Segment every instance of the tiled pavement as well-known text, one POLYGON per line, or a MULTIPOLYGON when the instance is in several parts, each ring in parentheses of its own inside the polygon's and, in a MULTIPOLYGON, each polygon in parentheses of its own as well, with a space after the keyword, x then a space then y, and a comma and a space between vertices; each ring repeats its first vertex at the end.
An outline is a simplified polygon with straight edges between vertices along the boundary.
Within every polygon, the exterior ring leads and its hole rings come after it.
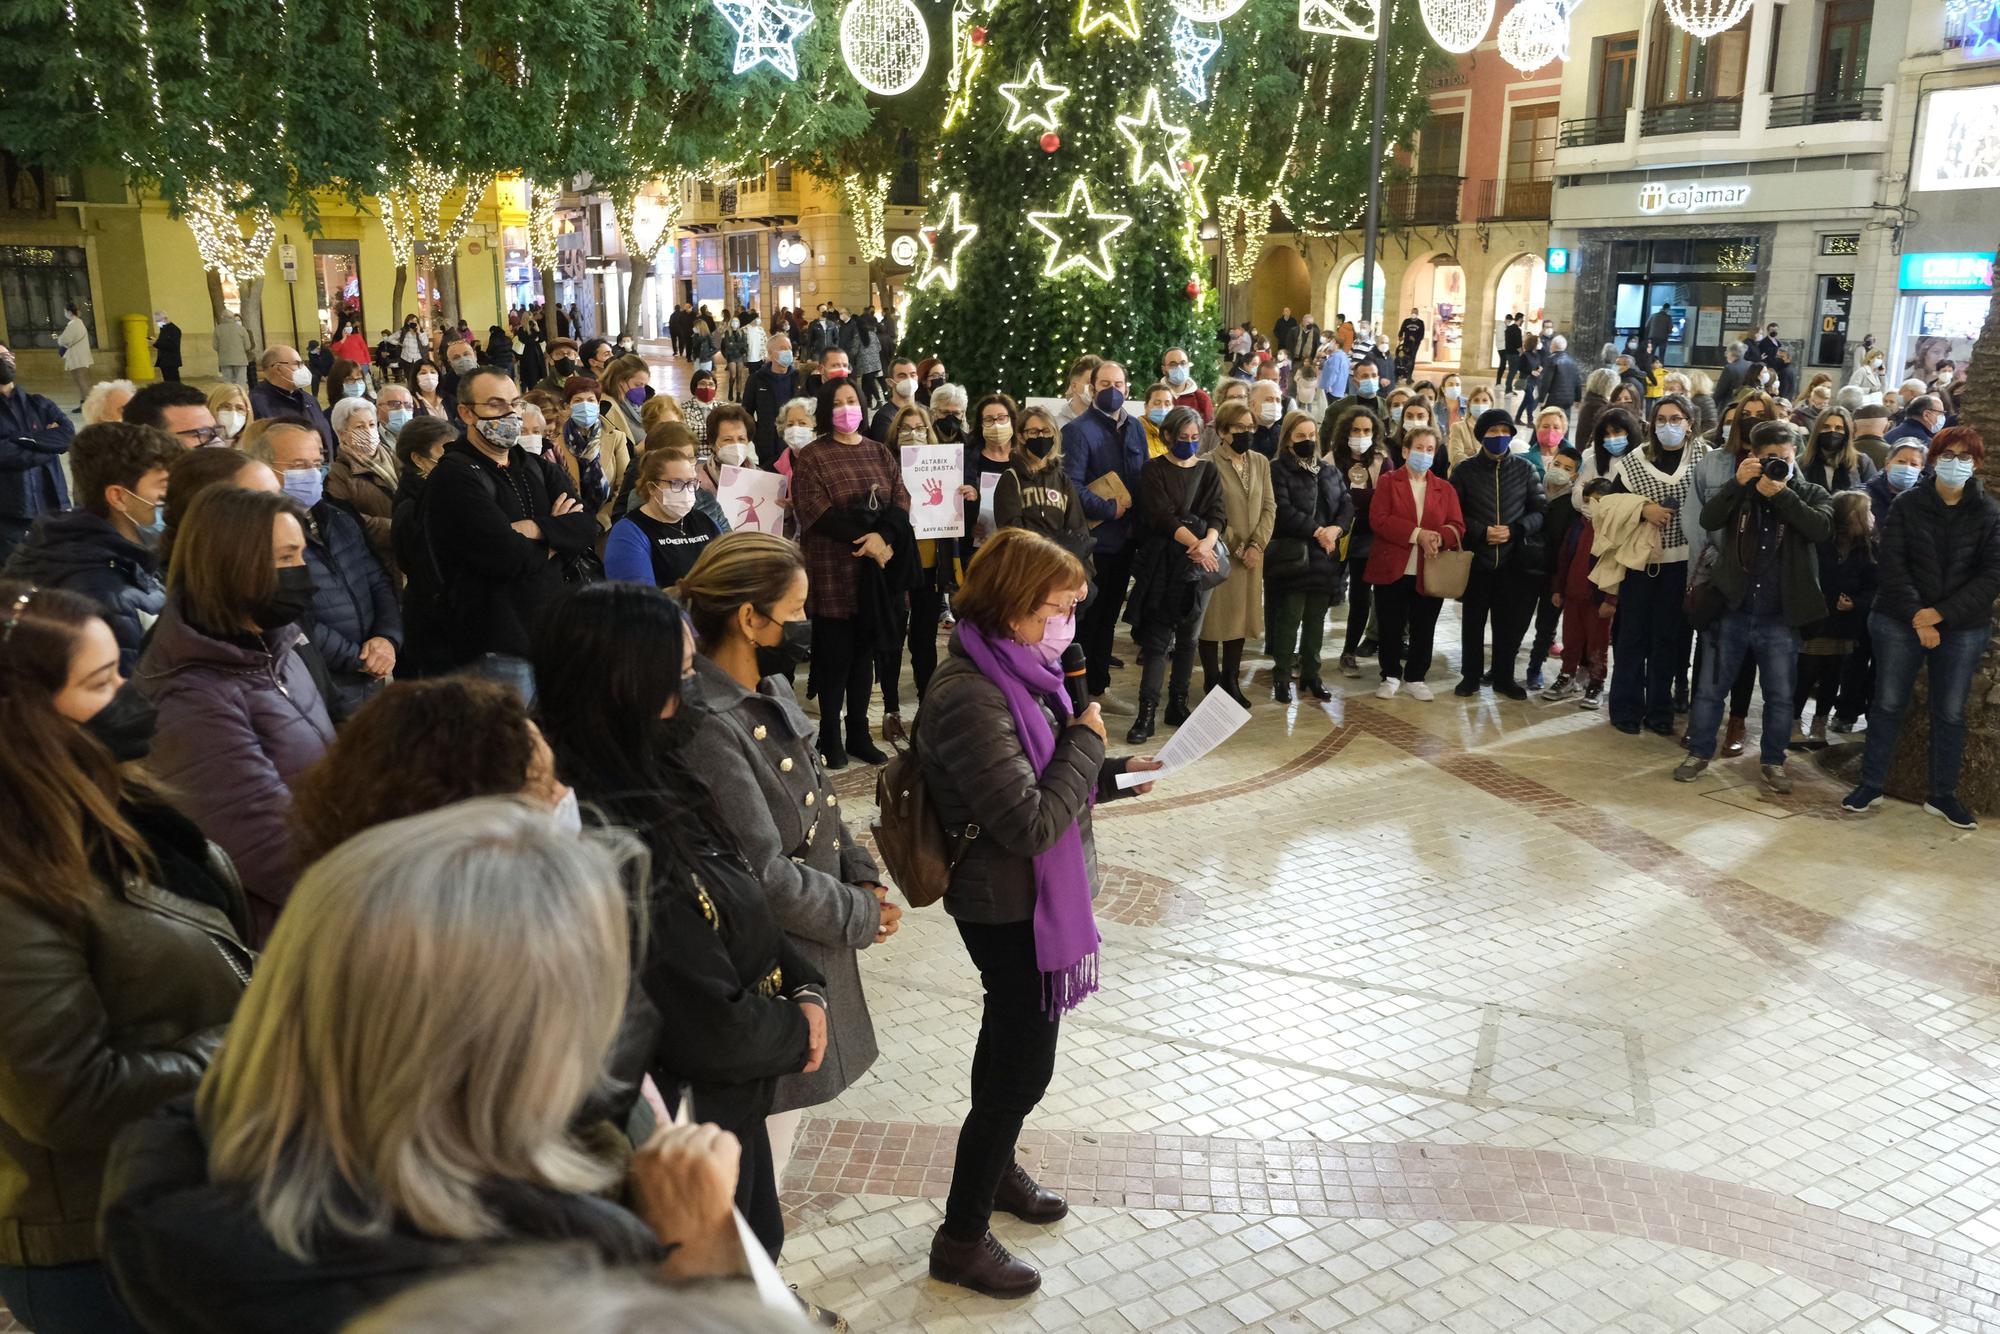
MULTIPOLYGON (((1375 701, 1372 672, 1328 706, 1262 704, 1231 744, 1150 797, 1099 812, 1105 988, 1067 1018, 1054 1084, 1021 1143, 1024 1162, 1073 1200, 1072 1218, 1049 1230, 1003 1220, 1001 1237, 1044 1268, 1044 1291, 1020 1303, 997 1303, 928 1280, 925 1257, 946 1189, 978 1011, 978 988, 947 917, 926 909, 862 962, 884 1055, 867 1078, 808 1122, 787 1180, 787 1276, 865 1330, 1794 1331, 2000 1329, 2000 914, 1989 908, 1994 833, 1962 835, 1906 806, 1857 822, 1832 817, 1840 786, 1796 759, 1793 798, 1762 794, 1751 757, 1677 786, 1671 743, 1616 735, 1596 712, 1493 698, 1375 701)), ((865 824, 873 774, 842 774, 843 813, 865 824)), ((1268 702, 1268 664, 1259 659, 1254 697, 1268 702)))

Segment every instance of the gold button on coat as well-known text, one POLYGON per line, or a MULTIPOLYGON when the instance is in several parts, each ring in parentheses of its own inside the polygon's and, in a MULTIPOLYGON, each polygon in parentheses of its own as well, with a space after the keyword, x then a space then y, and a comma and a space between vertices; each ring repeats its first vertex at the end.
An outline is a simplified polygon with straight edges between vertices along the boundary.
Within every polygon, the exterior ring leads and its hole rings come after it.
POLYGON ((814 806, 816 798, 814 792, 807 792, 804 797, 804 804, 808 807, 814 806))
POLYGON ((753 727, 752 731, 753 739, 760 741, 765 740, 769 731, 766 726, 760 724, 753 727))
POLYGON ((788 773, 792 771, 794 767, 794 762, 790 757, 786 757, 780 760, 779 769, 783 772, 788 773))

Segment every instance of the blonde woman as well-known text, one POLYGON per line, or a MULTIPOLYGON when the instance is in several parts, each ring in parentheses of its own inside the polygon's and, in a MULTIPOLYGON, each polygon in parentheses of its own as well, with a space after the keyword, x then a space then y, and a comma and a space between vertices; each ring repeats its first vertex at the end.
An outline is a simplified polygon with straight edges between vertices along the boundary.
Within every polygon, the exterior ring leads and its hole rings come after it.
POLYGON ((221 433, 215 444, 233 446, 253 415, 246 388, 238 384, 223 382, 211 389, 207 397, 207 405, 221 433))
POLYGON ((1864 488, 1881 471, 1872 459, 1856 447, 1857 431, 1853 415, 1846 408, 1835 406, 1822 410, 1812 422, 1804 445, 1798 452, 1798 466, 1803 479, 1834 493, 1864 488))
POLYGON ((1208 456, 1220 476, 1225 510, 1224 539, 1235 556, 1228 578, 1211 593, 1199 632, 1198 647, 1205 693, 1219 688, 1244 708, 1251 705, 1239 686, 1245 639, 1265 635, 1265 620, 1262 556, 1272 537, 1276 516, 1270 458, 1258 446, 1268 433, 1275 454, 1279 443, 1310 419, 1301 413, 1290 413, 1278 426, 1254 428, 1250 410, 1232 403, 1218 410, 1214 427, 1223 444, 1208 456))
POLYGON ((423 1281, 542 1245, 575 1245, 606 1265, 677 1277, 717 1275, 741 1268, 730 1206, 739 1148, 713 1125, 668 1128, 633 1157, 627 1177, 635 1212, 609 1201, 621 1174, 570 1140, 570 1121, 599 1080, 630 991, 626 868, 640 857, 625 839, 563 830, 549 815, 513 798, 493 796, 373 827, 335 848, 303 877, 194 1103, 171 1103, 118 1142, 106 1171, 104 1234, 120 1294, 147 1328, 274 1334, 332 1334, 370 1306, 423 1281))
POLYGON ((611 498, 598 512, 599 525, 607 530, 618 516, 614 506, 623 486, 625 471, 642 449, 646 431, 640 412, 650 390, 650 368, 636 354, 616 357, 608 366, 600 387, 600 461, 611 498))

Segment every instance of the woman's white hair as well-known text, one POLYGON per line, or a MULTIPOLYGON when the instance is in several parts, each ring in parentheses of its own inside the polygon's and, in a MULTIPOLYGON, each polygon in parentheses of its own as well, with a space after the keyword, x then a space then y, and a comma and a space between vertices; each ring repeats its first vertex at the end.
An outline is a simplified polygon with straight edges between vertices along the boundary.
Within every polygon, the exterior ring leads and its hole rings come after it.
POLYGON ((955 410, 964 411, 969 403, 968 392, 964 386, 954 383, 945 383, 931 390, 930 407, 933 413, 955 410))
POLYGON ((673 1287, 638 1272, 606 1269, 583 1247, 541 1248, 514 1261, 462 1272, 415 1287, 348 1325, 347 1334, 544 1334, 553 1329, 575 1334, 803 1334, 810 1328, 798 1315, 763 1304, 747 1284, 673 1287))
POLYGON ((804 412, 809 425, 816 420, 817 404, 813 397, 799 396, 785 402, 779 410, 779 422, 783 421, 795 412, 804 412))
POLYGON ((349 419, 364 409, 374 415, 377 405, 367 397, 349 398, 343 397, 338 400, 328 414, 331 427, 337 435, 343 433, 349 419))
POLYGON ((402 1220, 432 1237, 471 1240, 501 1232, 481 1193, 498 1179, 574 1193, 603 1189, 617 1174, 573 1145, 565 1130, 581 1102, 598 1084, 627 999, 629 934, 624 865, 641 855, 628 840, 567 835, 546 812, 503 796, 469 801, 372 828, 334 849, 299 880, 196 1101, 214 1181, 245 1187, 278 1246, 300 1259, 331 1236, 379 1236, 402 1220))
POLYGON ((82 403, 81 416, 86 425, 95 424, 107 420, 104 410, 106 400, 114 392, 121 392, 129 397, 137 392, 138 386, 128 378, 93 383, 82 403))

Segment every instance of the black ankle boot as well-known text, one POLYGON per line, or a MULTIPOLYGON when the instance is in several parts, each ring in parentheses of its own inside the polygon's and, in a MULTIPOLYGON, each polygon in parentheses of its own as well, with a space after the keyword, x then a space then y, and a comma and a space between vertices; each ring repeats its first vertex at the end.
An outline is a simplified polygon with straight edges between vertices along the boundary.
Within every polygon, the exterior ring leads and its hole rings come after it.
POLYGON ((1163 721, 1168 725, 1176 727, 1187 721, 1189 714, 1186 693, 1169 693, 1163 721))
POLYGON ((1135 720, 1125 736, 1128 744, 1142 744, 1154 735, 1158 702, 1158 696, 1141 695, 1137 705, 1135 720))

